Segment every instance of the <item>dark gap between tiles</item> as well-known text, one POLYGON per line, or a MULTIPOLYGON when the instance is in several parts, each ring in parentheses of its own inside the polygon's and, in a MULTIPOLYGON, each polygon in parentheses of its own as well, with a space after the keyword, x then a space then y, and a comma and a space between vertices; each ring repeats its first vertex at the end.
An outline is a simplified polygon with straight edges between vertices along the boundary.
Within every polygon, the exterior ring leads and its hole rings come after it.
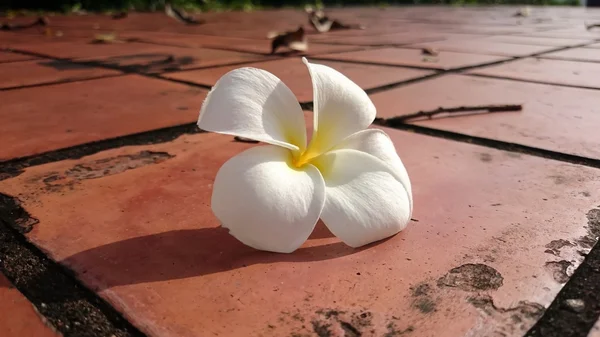
POLYGON ((596 168, 600 168, 600 160, 581 156, 554 151, 525 145, 498 140, 475 136, 454 132, 405 123, 394 118, 377 120, 373 123, 379 125, 430 136, 466 143, 473 144, 506 151, 519 153, 575 164, 596 168))
POLYGON ((32 84, 24 85, 9 87, 0 88, 0 91, 9 91, 14 90, 31 88, 49 86, 58 84, 62 84, 82 82, 100 79, 115 77, 123 76, 126 74, 109 74, 105 75, 97 76, 86 78, 70 79, 66 79, 41 83, 32 84))
POLYGON ((588 254, 580 265, 575 271, 569 280, 560 291, 543 315, 529 331, 523 336, 528 337, 564 337, 587 336, 600 316, 600 244, 597 243, 588 254), (566 302, 568 300, 583 300, 584 304, 584 309, 578 312, 569 307, 566 302))
POLYGON ((540 84, 561 87, 566 87, 579 89, 596 90, 600 90, 600 86, 598 87, 592 87, 580 85, 560 83, 550 82, 546 81, 532 80, 526 79, 507 76, 491 75, 487 74, 467 73, 462 73, 462 75, 476 77, 496 79, 509 80, 517 82, 540 84))
POLYGON ((65 337, 84 337, 107 336, 132 337, 144 337, 145 335, 135 327, 110 305, 91 290, 85 287, 77 278, 73 272, 48 258, 43 252, 25 238, 18 230, 11 226, 10 221, 22 221, 13 215, 28 216, 27 212, 22 209, 14 198, 0 193, 0 270, 19 291, 34 305, 36 310, 58 331, 65 337))
POLYGON ((9 178, 20 175, 25 168, 70 159, 77 159, 103 151, 126 146, 133 146, 157 144, 171 141, 185 134, 195 134, 205 132, 197 127, 196 123, 190 123, 153 130, 82 144, 29 156, 11 159, 0 163, 0 181, 9 178))

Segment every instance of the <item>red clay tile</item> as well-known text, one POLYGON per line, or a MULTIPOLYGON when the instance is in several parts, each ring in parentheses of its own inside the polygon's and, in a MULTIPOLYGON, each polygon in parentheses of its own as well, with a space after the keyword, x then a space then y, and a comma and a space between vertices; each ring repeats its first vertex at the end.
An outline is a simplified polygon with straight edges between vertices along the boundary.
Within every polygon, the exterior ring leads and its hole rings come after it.
POLYGON ((383 48, 379 49, 326 55, 320 55, 319 58, 335 60, 341 60, 365 62, 395 65, 399 65, 420 67, 438 69, 452 69, 479 65, 503 60, 507 58, 497 56, 449 52, 445 52, 435 57, 426 56, 422 55, 420 50, 416 49, 383 48))
MULTIPOLYGON (((331 67, 341 72, 354 81, 364 89, 367 89, 407 80, 431 74, 431 71, 418 70, 384 66, 365 65, 337 62, 323 61, 310 61, 319 64, 323 64, 331 67)), ((313 92, 312 83, 306 67, 299 58, 292 58, 281 60, 248 64, 242 66, 254 67, 266 70, 274 74, 290 87, 300 101, 312 101, 313 92)), ((211 86, 215 84, 218 79, 226 73, 241 66, 232 66, 180 72, 165 74, 164 77, 188 81, 211 86)))
POLYGON ((263 59, 263 56, 230 51, 194 48, 185 48, 138 43, 120 43, 102 44, 80 43, 46 43, 24 46, 20 46, 19 50, 34 52, 54 57, 76 59, 80 61, 96 61, 108 65, 133 67, 139 71, 152 73, 168 70, 176 70, 241 62, 248 62, 263 59))
POLYGON ((371 97, 377 108, 379 117, 387 118, 415 113, 419 111, 431 111, 440 107, 449 108, 492 105, 523 104, 523 110, 519 112, 486 113, 467 116, 448 118, 441 116, 432 120, 412 120, 413 123, 429 127, 551 150, 600 159, 600 136, 597 131, 597 125, 600 125, 600 115, 597 107, 598 91, 537 84, 457 75, 445 76, 412 84, 376 94, 371 97))
POLYGON ((600 49, 588 48, 574 48, 551 53, 543 55, 542 58, 547 58, 578 61, 600 62, 600 49))
POLYGON ((59 61, 49 60, 43 60, 41 61, 30 61, 0 64, 0 88, 6 88, 48 83, 52 82, 67 81, 71 82, 79 80, 121 74, 118 71, 99 68, 59 61))
POLYGON ((496 36, 492 36, 485 38, 485 41, 490 41, 507 43, 514 44, 534 45, 543 46, 554 46, 558 47, 563 46, 572 46, 592 41, 589 39, 576 39, 560 38, 538 37, 521 36, 507 35, 498 35, 496 36))
POLYGON ((93 141, 185 123, 194 122, 197 118, 198 109, 207 91, 156 79, 143 78, 136 75, 123 76, 89 81, 0 92, 1 109, 0 118, 3 122, 3 130, 0 134, 0 143, 5 144, 0 151, 0 160, 30 155, 93 141))
POLYGON ((35 59, 35 57, 15 53, 5 52, 0 52, 0 63, 20 61, 29 60, 35 59))
POLYGON ((587 337, 600 337, 600 319, 593 327, 589 333, 587 337))
MULTIPOLYGON (((466 52, 478 54, 484 54, 506 56, 524 56, 541 52, 553 49, 554 47, 506 43, 500 42, 488 41, 484 39, 479 39, 475 40, 458 40, 440 41, 424 43, 412 45, 414 47, 429 47, 443 51, 466 52)), ((440 56, 443 56, 444 52, 440 52, 440 56)))
POLYGON ((587 31, 584 26, 582 22, 579 27, 574 29, 570 28, 566 29, 553 30, 541 32, 534 32, 523 34, 527 36, 542 37, 560 38, 571 39, 597 39, 599 35, 597 31, 587 31))
POLYGON ((330 41, 335 41, 335 43, 355 45, 377 46, 380 45, 393 45, 408 44, 420 42, 441 40, 444 39, 443 34, 437 33, 427 33, 405 32, 398 33, 381 35, 357 36, 344 38, 338 38, 330 41))
POLYGON ((51 328, 44 324, 43 319, 37 312, 32 305, 18 290, 13 287, 7 279, 0 273, 0 315, 4 318, 0 320, 0 336, 7 337, 24 337, 28 336, 35 337, 57 337, 60 335, 55 332, 51 328))
POLYGON ((212 183, 220 164, 251 145, 232 142, 232 137, 212 134, 185 135, 171 143, 115 149, 73 161, 58 162, 29 168, 20 176, 0 182, 1 192, 19 196, 25 209, 40 221, 27 238, 74 271, 77 276, 150 336, 267 336, 312 335, 319 331, 342 337, 349 326, 368 337, 413 330, 415 335, 456 336, 484 336, 498 331, 510 336, 522 335, 555 297, 567 277, 582 260, 593 233, 588 232, 586 214, 596 207, 600 185, 597 170, 528 156, 392 130, 388 130, 411 176, 415 202, 414 221, 399 235, 357 251, 342 244, 321 225, 302 248, 292 254, 275 254, 256 251, 242 245, 221 228, 209 209, 212 183), (547 248, 560 238, 573 244, 554 249, 547 248), (86 167, 86 175, 79 175, 73 167, 86 167))
POLYGON ((561 60, 539 59, 529 58, 493 66, 471 70, 468 72, 479 74, 526 80, 560 84, 600 88, 600 64, 585 62, 578 62, 561 60))
MULTIPOLYGON (((256 53, 271 54, 271 41, 267 39, 255 40, 241 38, 217 36, 198 35, 167 33, 145 33, 136 32, 127 34, 128 37, 141 39, 142 41, 146 41, 168 45, 192 47, 221 48, 256 53)), ((308 36, 309 41, 308 50, 303 54, 318 54, 351 50, 357 48, 351 46, 331 45, 311 43, 312 36, 308 36)), ((284 48, 279 48, 276 53, 284 52, 289 50, 284 48)))

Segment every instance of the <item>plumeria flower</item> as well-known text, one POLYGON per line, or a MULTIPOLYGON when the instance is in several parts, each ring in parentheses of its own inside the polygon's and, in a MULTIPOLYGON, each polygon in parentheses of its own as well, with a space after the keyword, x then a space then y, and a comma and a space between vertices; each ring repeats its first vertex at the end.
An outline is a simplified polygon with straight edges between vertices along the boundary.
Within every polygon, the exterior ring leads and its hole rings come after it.
POLYGON ((306 241, 320 218, 334 235, 350 246, 357 247, 392 236, 405 228, 412 215, 412 193, 408 174, 389 137, 379 129, 366 129, 375 119, 376 109, 366 93, 348 78, 330 67, 310 63, 303 58, 312 79, 314 95, 314 130, 312 138, 308 144, 303 111, 291 90, 278 78, 269 72, 254 68, 240 68, 229 72, 219 79, 208 95, 201 108, 198 125, 201 129, 255 140, 268 144, 251 148, 231 158, 219 170, 215 178, 211 203, 214 214, 233 236, 243 243, 256 249, 284 253, 293 252, 306 241))

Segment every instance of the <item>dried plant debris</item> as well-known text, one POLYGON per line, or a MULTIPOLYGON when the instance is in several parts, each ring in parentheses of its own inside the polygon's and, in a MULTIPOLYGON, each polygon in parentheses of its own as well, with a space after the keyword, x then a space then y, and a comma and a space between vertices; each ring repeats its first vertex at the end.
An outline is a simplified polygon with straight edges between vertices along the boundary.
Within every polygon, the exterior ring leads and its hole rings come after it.
POLYGON ((428 47, 423 47, 425 48, 421 48, 421 54, 427 56, 437 56, 439 55, 439 51, 436 49, 428 47))
POLYGON ((49 22, 48 18, 44 17, 39 17, 37 20, 31 23, 25 24, 18 24, 0 23, 0 30, 8 31, 12 31, 26 29, 38 26, 42 26, 43 27, 48 26, 49 22))
POLYGON ((332 20, 328 17, 326 15, 322 9, 315 9, 311 6, 306 6, 304 10, 308 13, 309 23, 314 29, 320 33, 323 33, 334 30, 357 29, 365 29, 365 27, 361 25, 357 24, 345 24, 338 20, 332 20))
POLYGON ((600 23, 587 24, 587 22, 585 25, 587 30, 591 30, 595 28, 600 28, 600 23))
POLYGON ((204 21, 200 20, 198 20, 189 15, 183 11, 174 7, 169 3, 165 3, 165 11, 166 15, 175 19, 180 22, 185 23, 183 24, 195 25, 204 23, 204 21))
POLYGON ((271 54, 274 54, 279 47, 286 47, 294 51, 302 52, 308 50, 308 42, 305 33, 304 29, 301 25, 296 31, 290 31, 281 33, 277 32, 271 32, 266 36, 272 40, 271 45, 271 54))
POLYGON ((524 8, 520 8, 517 12, 513 14, 513 17, 529 17, 531 14, 531 8, 529 7, 522 7, 524 8))
POLYGON ((95 34, 93 39, 91 43, 96 44, 102 44, 119 43, 123 43, 127 41, 125 41, 117 39, 117 37, 116 33, 108 33, 104 34, 95 34))
POLYGON ((122 12, 118 12, 114 14, 111 15, 111 18, 115 20, 123 19, 128 17, 128 12, 124 11, 122 12))
POLYGON ((411 114, 393 118, 393 122, 406 122, 410 120, 420 119, 425 118, 430 119, 437 115, 448 113, 449 114, 454 114, 467 112, 474 113, 486 113, 505 112, 522 111, 523 107, 522 104, 508 104, 504 105, 496 105, 474 106, 466 106, 450 108, 439 107, 438 109, 427 111, 421 111, 411 114))

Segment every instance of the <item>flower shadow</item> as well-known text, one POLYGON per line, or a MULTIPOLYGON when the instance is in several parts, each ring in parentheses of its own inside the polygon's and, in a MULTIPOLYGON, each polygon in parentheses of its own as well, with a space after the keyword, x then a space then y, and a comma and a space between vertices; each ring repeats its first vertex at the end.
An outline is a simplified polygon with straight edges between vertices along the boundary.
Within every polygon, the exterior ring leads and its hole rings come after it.
MULTIPOLYGON (((291 254, 281 254, 259 251, 244 245, 231 236, 226 228, 218 227, 170 231, 123 240, 93 248, 68 257, 60 262, 76 271, 80 271, 95 280, 93 285, 96 291, 117 286, 189 278, 232 270, 258 264, 319 261, 338 258, 359 252, 364 249, 354 249, 340 242, 300 248, 291 254)), ((310 239, 326 238, 331 235, 321 222, 310 239)))

